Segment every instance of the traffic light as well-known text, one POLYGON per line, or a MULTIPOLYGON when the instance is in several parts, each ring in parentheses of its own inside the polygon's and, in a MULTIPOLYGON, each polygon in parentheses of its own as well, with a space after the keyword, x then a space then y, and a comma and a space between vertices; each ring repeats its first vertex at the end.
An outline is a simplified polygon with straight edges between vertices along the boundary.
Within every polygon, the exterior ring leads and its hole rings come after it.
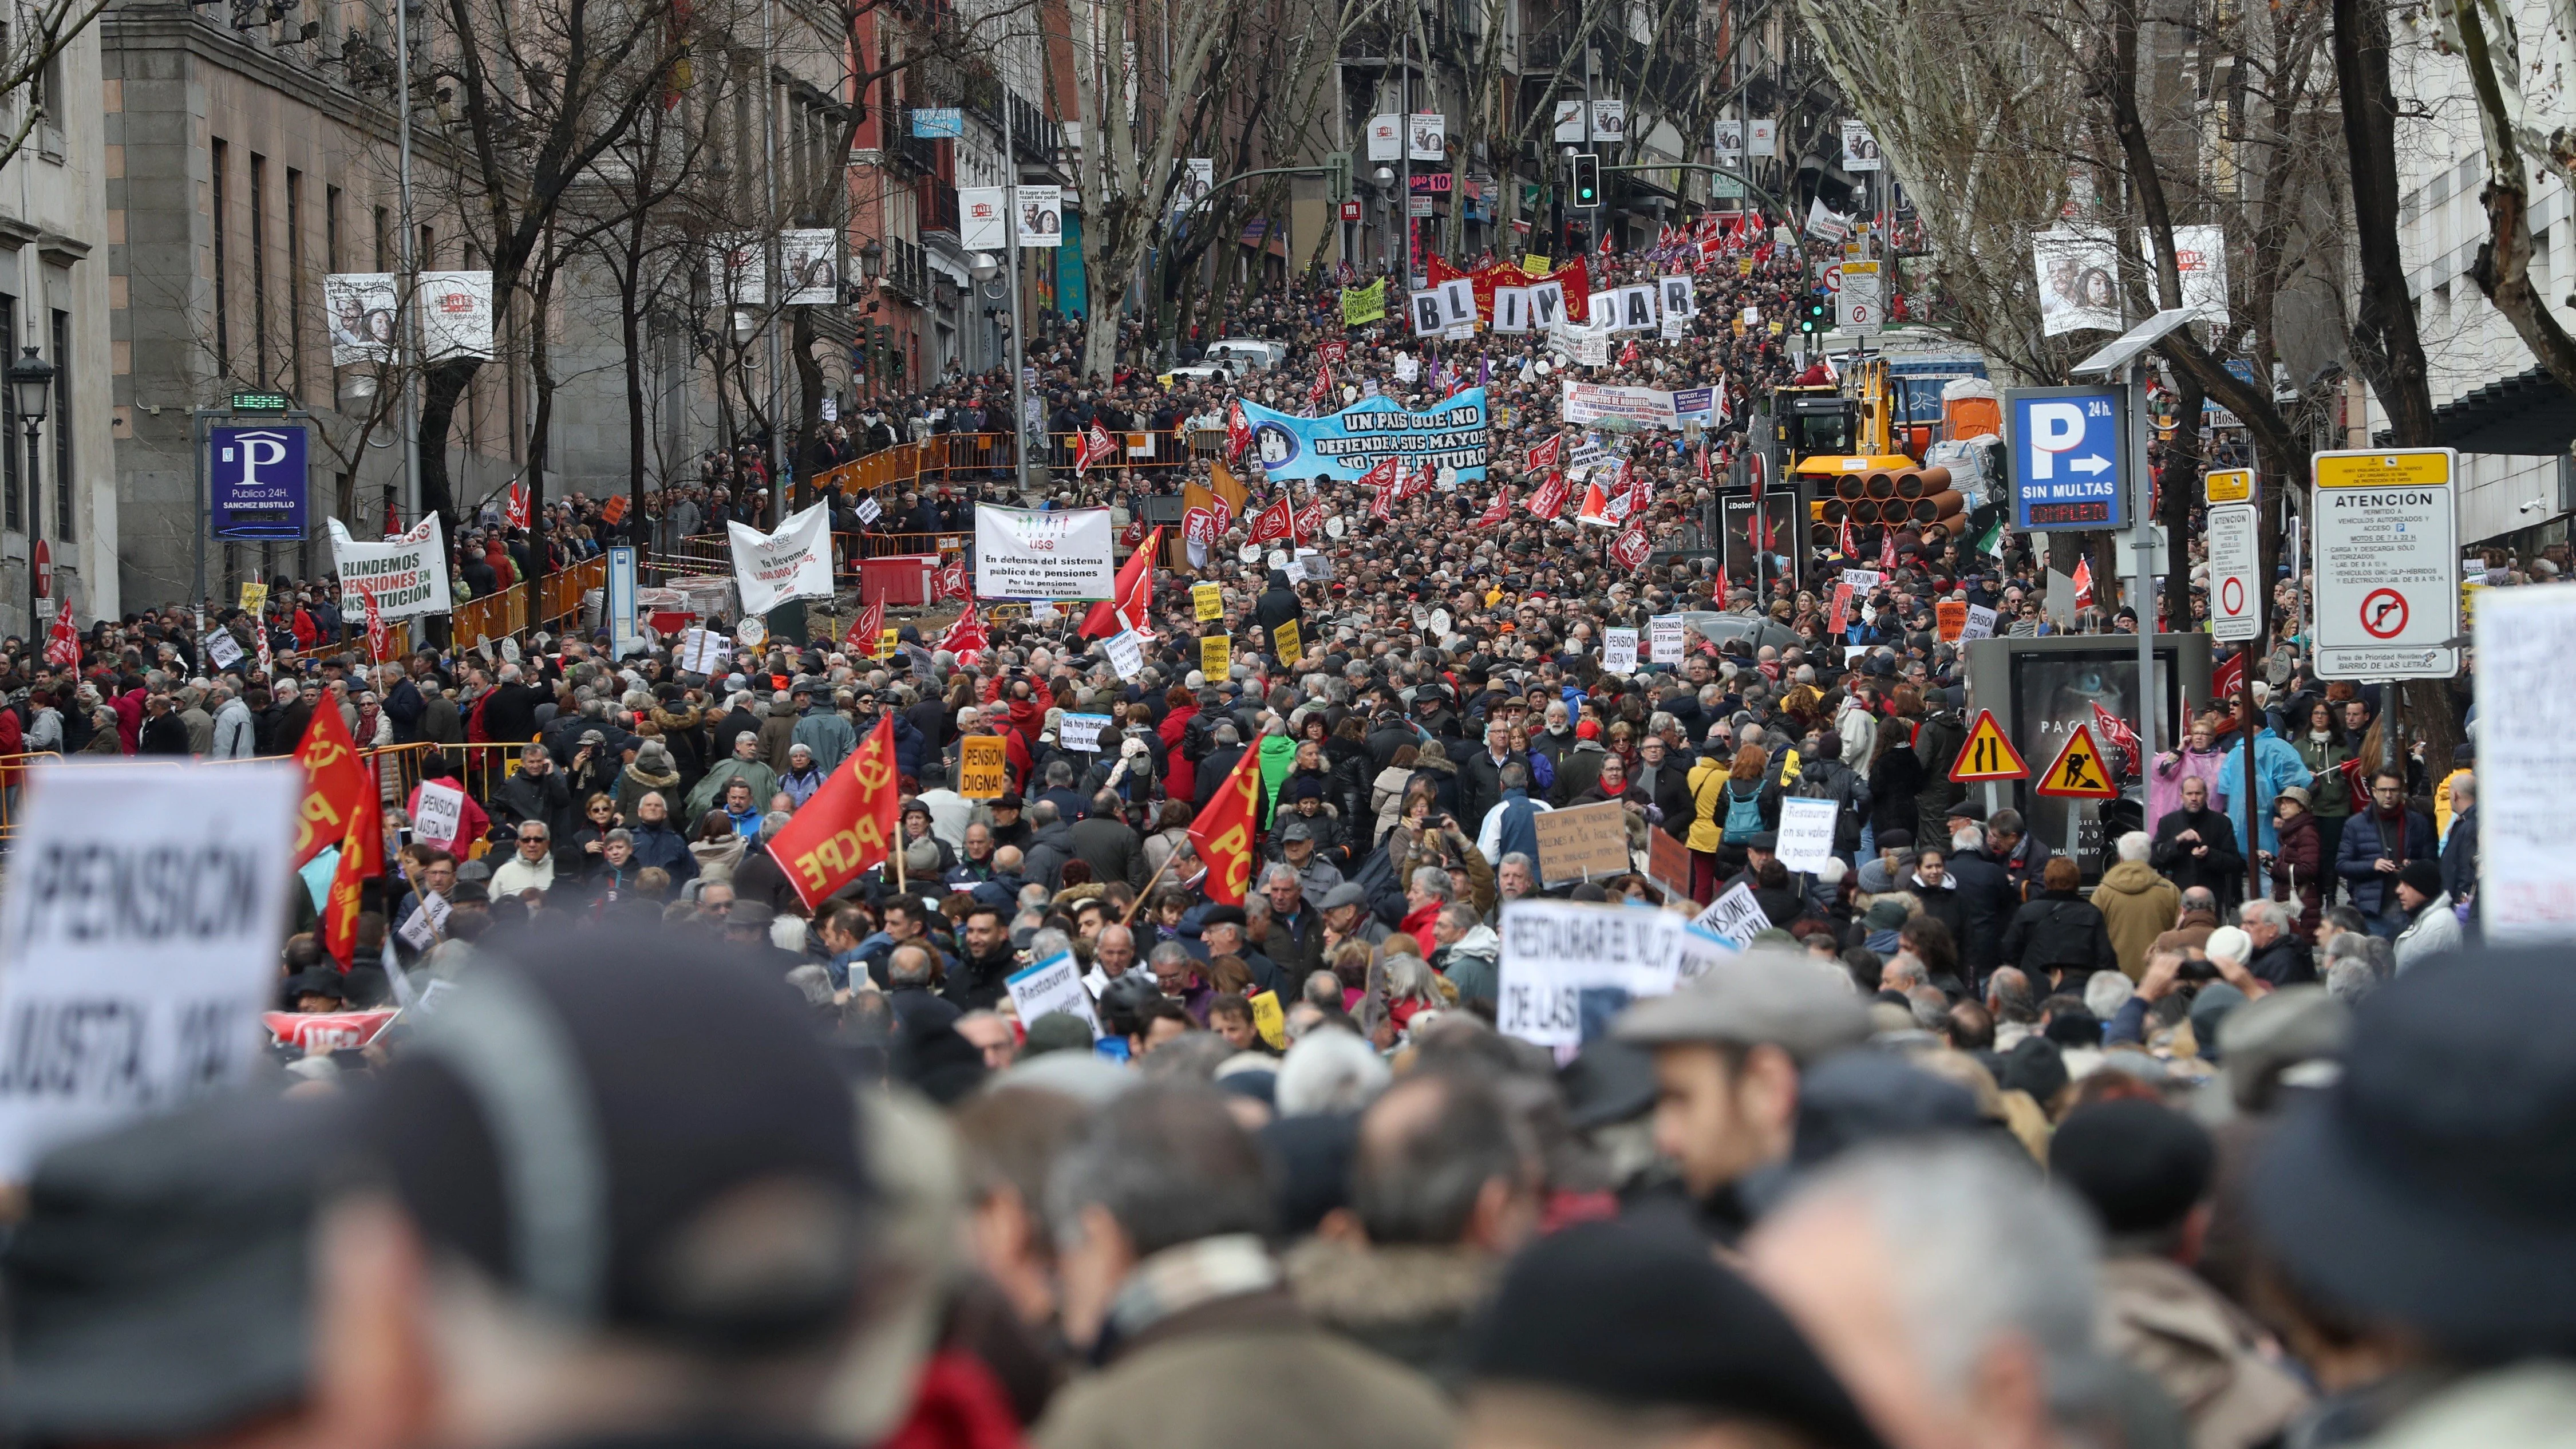
POLYGON ((1326 154, 1323 163, 1328 202, 1339 203, 1353 198, 1350 155, 1344 151, 1326 154))
POLYGON ((1832 331, 1833 315, 1831 303, 1822 294, 1812 294, 1801 307, 1798 319, 1798 329, 1803 334, 1820 335, 1832 331))
POLYGON ((1597 153, 1578 153, 1572 159, 1572 204, 1579 208, 1597 208, 1601 203, 1601 160, 1597 153))

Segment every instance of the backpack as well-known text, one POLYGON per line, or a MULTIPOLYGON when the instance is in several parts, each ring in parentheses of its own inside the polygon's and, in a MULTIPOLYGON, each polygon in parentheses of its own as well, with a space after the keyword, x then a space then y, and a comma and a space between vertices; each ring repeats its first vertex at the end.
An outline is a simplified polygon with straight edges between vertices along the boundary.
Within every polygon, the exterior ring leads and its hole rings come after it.
POLYGON ((1737 795, 1735 784, 1729 784, 1725 790, 1726 810, 1722 839, 1726 844, 1743 844, 1764 829, 1761 808, 1762 786, 1755 782, 1751 796, 1737 795))
POLYGON ((1859 776, 1848 768, 1836 771, 1829 784, 1821 785, 1802 769, 1799 778, 1790 793, 1796 798, 1830 799, 1837 806, 1835 850, 1852 850, 1858 847, 1860 823, 1858 812, 1854 807, 1859 776))

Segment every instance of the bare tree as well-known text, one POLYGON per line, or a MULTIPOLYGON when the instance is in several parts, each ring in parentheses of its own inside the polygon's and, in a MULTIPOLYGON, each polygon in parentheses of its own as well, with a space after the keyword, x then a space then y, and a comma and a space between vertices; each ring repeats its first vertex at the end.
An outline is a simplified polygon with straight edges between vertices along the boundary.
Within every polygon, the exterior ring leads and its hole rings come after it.
POLYGON ((0 147, 0 168, 14 160, 40 125, 47 121, 67 99, 54 93, 60 83, 56 60, 103 12, 107 0, 19 0, 0 24, 0 94, 19 102, 0 147))

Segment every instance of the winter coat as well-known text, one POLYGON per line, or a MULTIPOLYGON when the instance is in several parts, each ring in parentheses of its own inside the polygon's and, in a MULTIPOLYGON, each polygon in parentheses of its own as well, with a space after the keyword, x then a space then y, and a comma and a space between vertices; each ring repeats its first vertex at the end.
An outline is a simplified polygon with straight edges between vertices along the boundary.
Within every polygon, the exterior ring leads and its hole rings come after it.
POLYGON ((664 822, 639 822, 629 827, 633 842, 634 860, 639 866, 659 867, 669 873, 674 887, 696 875, 698 867, 684 836, 664 822))
POLYGON ((1156 733, 1166 748, 1164 779, 1167 798, 1186 800, 1194 799, 1197 764, 1189 758, 1183 742, 1190 723, 1197 717, 1199 708, 1194 700, 1168 712, 1156 726, 1156 733))
POLYGON ((649 771, 638 761, 629 763, 616 781, 614 794, 620 817, 630 822, 640 822, 640 799, 647 794, 661 794, 666 809, 675 814, 686 801, 680 790, 680 775, 676 768, 662 772, 649 771))
POLYGON ((2236 846, 2236 834, 2228 821, 2214 810, 2177 808, 2155 827, 2150 863, 2185 892, 2196 886, 2210 889, 2222 911, 2242 898, 2247 862, 2236 846), (2206 854, 2194 854, 2194 846, 2179 839, 2186 832, 2197 834, 2199 845, 2207 847, 2206 854))
POLYGON ((2106 871, 2089 899, 2103 918, 2121 970, 2135 981, 2143 976, 2154 941, 2162 933, 2172 928, 2180 913, 2180 889, 2143 861, 2118 861, 2106 871))
POLYGON ((1966 797, 1966 786, 1951 782, 1947 777, 1966 738, 1966 729, 1956 714, 1946 710, 1924 716, 1915 733, 1914 752, 1924 774, 1916 793, 1917 823, 1914 833, 1918 846, 1943 839, 1948 808, 1966 797))
POLYGON ((741 778, 751 785, 752 809, 764 812, 777 789, 777 772, 761 759, 747 761, 729 756, 716 764, 689 793, 687 818, 693 824, 718 806, 732 779, 741 778))
POLYGON ((2302 730, 2291 744, 2311 777, 2303 783, 2310 789, 2313 813, 2328 819, 2346 818, 2352 813, 2350 788, 2341 766, 2356 757, 2358 749, 2351 743, 2337 743, 2333 736, 2322 742, 2312 738, 2309 732, 2302 730))
POLYGON ((2396 938, 2394 945, 2395 969, 2403 972, 2432 957, 2461 949, 2465 938, 2451 897, 2445 892, 2426 902, 2396 938))
MULTIPOLYGON (((1502 795, 1501 775, 1504 769, 1515 763, 1528 767, 1533 763, 1525 753, 1509 753, 1500 761, 1495 760, 1489 747, 1480 742, 1457 766, 1456 806, 1453 811, 1465 827, 1475 828, 1502 795)), ((1533 789, 1539 784, 1534 773, 1531 782, 1533 789)))
POLYGON ((1501 1260, 1482 1249, 1451 1246, 1368 1245, 1318 1237, 1305 1240, 1287 1253, 1283 1266, 1298 1304, 1324 1327, 1394 1361, 1427 1375, 1440 1372, 1454 1364, 1469 1324, 1493 1288, 1501 1260))
POLYGON ((1461 1007, 1475 1000, 1496 1001, 1499 992, 1498 963, 1500 947, 1499 937, 1491 927, 1477 923, 1451 945, 1439 949, 1432 963, 1457 988, 1461 1007))
POLYGON ((1556 758, 1554 779, 1549 792, 1551 802, 1561 806, 1592 789, 1600 774, 1602 762, 1607 756, 1607 749, 1598 740, 1577 739, 1556 758))
POLYGON ((1076 856, 1072 838, 1072 824, 1060 820, 1037 830, 1024 850, 1022 875, 1025 880, 1041 884, 1051 893, 1061 888, 1063 866, 1076 856))
POLYGON ((2309 1395, 2297 1380, 2263 1351, 2267 1333, 2254 1319, 2188 1269, 2164 1257, 2120 1251, 2109 1256, 2099 1268, 2101 1337, 2104 1347, 2126 1364, 2152 1378, 2183 1413, 2189 1426, 2191 1449, 2249 1449, 2274 1441, 2308 1404, 2309 1395))
POLYGON ((2435 834, 2431 821, 2421 814, 2405 810, 2402 828, 2395 829, 2375 808, 2353 816, 2343 829, 2335 865, 2336 873, 2346 882, 2354 905, 2366 915, 2381 917, 2397 913, 2393 873, 2377 871, 2375 863, 2384 857, 2399 862, 2436 858, 2435 834))
MULTIPOLYGON (((850 722, 836 710, 817 707, 795 720, 791 731, 792 743, 806 745, 812 757, 814 768, 826 778, 857 749, 858 737, 850 722)), ((901 769, 901 773, 918 775, 917 760, 913 766, 901 769)))
MULTIPOLYGON (((2312 773, 2295 749, 2266 727, 2256 732, 2254 755, 2255 779, 2254 810, 2259 848, 2265 851, 2278 849, 2271 813, 2273 801, 2284 788, 2307 785, 2312 773)), ((2227 753, 2219 773, 2213 802, 2225 811, 2234 826, 2240 854, 2247 852, 2244 833, 2244 752, 2241 744, 2227 753)))
MULTIPOLYGON (((1915 836, 1918 824, 1916 802, 1926 776, 1919 756, 1900 740, 1878 757, 1870 767, 1866 778, 1872 802, 1870 817, 1874 831, 1881 836, 1892 830, 1901 830, 1915 836)), ((1904 731, 1902 720, 1883 721, 1881 728, 1904 731)), ((1929 843, 1917 835, 1917 845, 1929 843)))
POLYGON ((2020 907, 2003 934, 2000 956, 2003 963, 2020 967, 2036 986, 2053 970, 2065 969, 2070 976, 2080 972, 2121 969, 2121 959, 2111 940, 2103 912, 2072 890, 2047 892, 2020 907))
POLYGON ((1867 781, 1840 760, 1809 759, 1803 762, 1789 793, 1797 797, 1833 800, 1837 805, 1834 850, 1844 853, 1856 852, 1860 844, 1862 823, 1870 811, 1871 793, 1867 781))
POLYGON ((1944 869, 1960 900, 1962 935, 1956 943, 1961 964, 1973 982, 1979 982, 2002 962, 2001 937, 2021 904, 2020 895, 2003 866, 1980 850, 1949 856, 1944 869))
POLYGON ((2304 810, 2279 829, 2270 868, 2272 899, 2298 902, 2296 929, 2302 939, 2314 940, 2321 913, 2323 883, 2322 839, 2315 815, 2304 810))

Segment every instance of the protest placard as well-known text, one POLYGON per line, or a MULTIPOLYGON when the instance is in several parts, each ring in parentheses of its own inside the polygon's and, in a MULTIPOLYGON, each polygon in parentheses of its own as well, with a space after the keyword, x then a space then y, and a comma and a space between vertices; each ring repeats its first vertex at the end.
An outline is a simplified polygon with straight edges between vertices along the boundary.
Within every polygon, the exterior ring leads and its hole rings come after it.
POLYGON ((1638 663, 1639 630, 1632 627, 1609 627, 1603 631, 1602 666, 1604 673, 1619 675, 1634 673, 1638 663))
POLYGON ((1112 598, 1114 589, 1113 528, 1109 509, 1024 510, 977 504, 973 577, 978 598, 1053 600, 1112 598))
POLYGON ((1103 640, 1103 651, 1111 667, 1121 680, 1132 680, 1143 670, 1144 662, 1142 642, 1132 629, 1103 640))
POLYGON ((1962 641, 1994 637, 1998 614, 1994 609, 1982 606, 1970 605, 1967 609, 1964 622, 1959 636, 1962 641))
POLYGON ((426 952, 435 947, 444 936, 447 920, 451 909, 444 896, 429 892, 421 897, 419 906, 404 919, 397 931, 398 937, 419 952, 426 952))
POLYGON ((1007 977, 1005 983, 1023 1028, 1052 1012, 1073 1015, 1090 1026, 1096 1039, 1101 1029, 1090 992, 1083 983, 1081 969, 1070 953, 1059 953, 1007 977))
POLYGON ((1754 897, 1752 890, 1746 884, 1738 883, 1720 896, 1690 924, 1721 940, 1740 947, 1772 923, 1754 897))
POLYGON ((1654 616, 1649 622, 1649 657, 1652 662, 1663 664, 1678 664, 1683 659, 1685 622, 1679 615, 1654 616))
POLYGON ((1832 855, 1840 808, 1834 800, 1818 798, 1785 798, 1780 802, 1776 857, 1793 871, 1808 872, 1819 870, 1832 855))
POLYGON ((998 735, 964 736, 960 739, 959 794, 970 799, 992 799, 1006 793, 1008 781, 1006 742, 998 735))
POLYGON ((1623 873, 1631 868, 1624 811, 1620 802, 1612 800, 1591 805, 1539 813, 1534 820, 1541 874, 1546 885, 1623 873))
POLYGON ((1663 887, 1671 897, 1688 897, 1691 889, 1691 864, 1689 852, 1685 844, 1660 828, 1648 830, 1648 877, 1663 887))
POLYGON ((1107 715, 1066 713, 1059 719, 1059 744, 1064 750, 1082 752, 1097 752, 1099 731, 1112 722, 1107 715))
POLYGON ((1224 611, 1222 591, 1218 584, 1211 582, 1202 582, 1193 585, 1191 590, 1195 620, 1200 623, 1221 619, 1224 611))
POLYGON ((457 786, 436 780, 423 780, 419 785, 412 821, 413 836, 417 841, 452 850, 462 827, 465 792, 457 786))
POLYGON ((1212 634, 1199 639, 1200 672, 1207 681, 1214 683, 1230 677, 1232 639, 1230 635, 1212 634))
POLYGON ((0 905, 0 940, 8 969, 0 975, 0 1181, 24 1182, 37 1156, 53 1145, 247 1079, 260 1060, 259 1015, 272 1004, 293 870, 294 813, 303 788, 301 770, 283 761, 208 770, 142 763, 42 767, 29 782, 0 905))
POLYGON ((1675 912, 1526 898, 1505 905, 1501 925, 1497 1030, 1545 1046, 1573 1046, 1603 1034, 1612 1018, 1632 1000, 1668 993, 1704 971, 1735 948, 1696 932, 1675 912))
POLYGON ((707 627, 690 628, 682 637, 679 664, 682 671, 707 676, 715 676, 726 672, 728 638, 720 632, 707 627))

